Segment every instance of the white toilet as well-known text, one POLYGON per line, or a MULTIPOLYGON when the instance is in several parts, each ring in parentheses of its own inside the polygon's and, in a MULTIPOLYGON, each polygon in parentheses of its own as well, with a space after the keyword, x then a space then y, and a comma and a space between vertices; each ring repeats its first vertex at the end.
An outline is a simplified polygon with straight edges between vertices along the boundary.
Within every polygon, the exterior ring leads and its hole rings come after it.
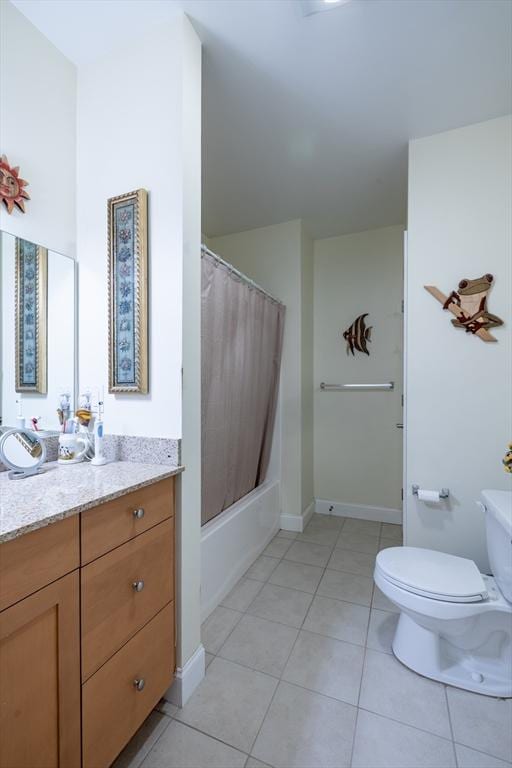
POLYGON ((374 575, 375 583, 388 599, 400 608, 401 613, 393 643, 393 652, 400 661, 421 675, 461 688, 496 697, 512 697, 512 491, 482 491, 483 506, 486 514, 487 549, 494 577, 481 574, 473 561, 432 550, 410 547, 395 547, 382 550, 377 557, 374 575))

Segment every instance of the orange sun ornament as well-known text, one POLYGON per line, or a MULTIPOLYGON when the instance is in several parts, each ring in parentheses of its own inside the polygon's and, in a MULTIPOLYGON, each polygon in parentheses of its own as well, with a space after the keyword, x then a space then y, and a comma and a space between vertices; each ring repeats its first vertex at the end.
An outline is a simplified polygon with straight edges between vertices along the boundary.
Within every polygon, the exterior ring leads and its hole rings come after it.
POLYGON ((19 167, 11 167, 6 156, 2 155, 0 159, 0 198, 6 207, 9 214, 11 214, 15 205, 20 211, 25 212, 24 200, 30 198, 24 187, 28 186, 28 182, 19 177, 19 167))

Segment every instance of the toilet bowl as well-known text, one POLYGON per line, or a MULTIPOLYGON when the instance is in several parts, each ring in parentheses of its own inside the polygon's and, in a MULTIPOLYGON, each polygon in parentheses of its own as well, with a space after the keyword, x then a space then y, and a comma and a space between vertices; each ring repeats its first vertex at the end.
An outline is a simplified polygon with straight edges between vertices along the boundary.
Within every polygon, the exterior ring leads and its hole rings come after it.
POLYGON ((392 646, 395 656, 407 666, 424 676, 468 690, 491 696, 512 697, 512 493, 505 491, 483 491, 482 496, 486 517, 487 547, 494 576, 482 575, 473 561, 441 552, 413 547, 395 547, 382 550, 377 556, 374 577, 376 585, 400 610, 400 616, 392 646))

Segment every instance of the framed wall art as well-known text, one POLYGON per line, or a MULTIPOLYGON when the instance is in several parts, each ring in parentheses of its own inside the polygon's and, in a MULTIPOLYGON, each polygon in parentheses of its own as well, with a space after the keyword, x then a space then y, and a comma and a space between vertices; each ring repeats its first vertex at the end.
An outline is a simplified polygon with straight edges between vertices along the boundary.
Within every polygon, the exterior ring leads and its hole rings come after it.
POLYGON ((109 318, 109 393, 148 393, 148 323, 147 204, 147 190, 141 189, 108 199, 109 318))
POLYGON ((17 392, 28 392, 46 394, 47 390, 47 290, 48 256, 47 249, 23 239, 16 238, 15 243, 15 359, 16 377, 15 388, 17 392))

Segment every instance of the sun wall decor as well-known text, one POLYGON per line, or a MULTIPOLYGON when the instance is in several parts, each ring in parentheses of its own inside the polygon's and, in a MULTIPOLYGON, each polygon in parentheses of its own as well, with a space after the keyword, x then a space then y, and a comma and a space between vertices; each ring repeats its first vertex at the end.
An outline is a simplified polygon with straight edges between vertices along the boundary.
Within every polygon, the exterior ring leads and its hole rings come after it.
POLYGON ((24 187, 28 186, 28 182, 19 177, 19 167, 11 167, 6 156, 2 155, 0 159, 0 197, 9 214, 11 214, 15 205, 21 212, 25 213, 25 207, 24 200, 29 200, 30 198, 24 187))

